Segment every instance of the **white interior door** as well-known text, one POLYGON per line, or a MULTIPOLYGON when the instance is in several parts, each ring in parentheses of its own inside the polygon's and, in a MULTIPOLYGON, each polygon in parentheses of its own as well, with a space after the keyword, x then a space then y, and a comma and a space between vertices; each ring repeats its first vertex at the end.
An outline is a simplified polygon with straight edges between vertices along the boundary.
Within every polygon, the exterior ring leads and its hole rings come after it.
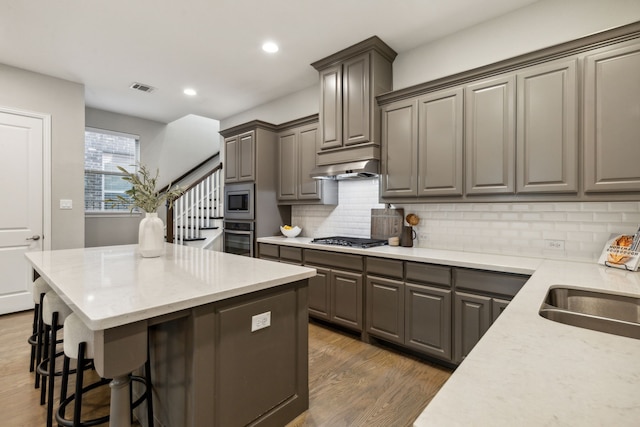
POLYGON ((45 174, 44 151, 48 146, 50 118, 46 116, 8 110, 0 108, 0 195, 0 315, 34 307, 31 292, 32 277, 24 254, 29 251, 41 251, 44 247, 44 183, 45 174))

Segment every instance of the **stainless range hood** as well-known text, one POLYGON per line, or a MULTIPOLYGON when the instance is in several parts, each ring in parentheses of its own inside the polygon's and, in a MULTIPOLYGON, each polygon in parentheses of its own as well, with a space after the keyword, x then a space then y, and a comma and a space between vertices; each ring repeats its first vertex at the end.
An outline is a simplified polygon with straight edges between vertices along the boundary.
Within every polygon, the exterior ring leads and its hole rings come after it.
POLYGON ((338 164, 318 166, 312 170, 310 176, 315 179, 329 179, 340 180, 364 178, 370 178, 378 176, 379 172, 379 161, 375 159, 374 159, 342 163, 338 164))

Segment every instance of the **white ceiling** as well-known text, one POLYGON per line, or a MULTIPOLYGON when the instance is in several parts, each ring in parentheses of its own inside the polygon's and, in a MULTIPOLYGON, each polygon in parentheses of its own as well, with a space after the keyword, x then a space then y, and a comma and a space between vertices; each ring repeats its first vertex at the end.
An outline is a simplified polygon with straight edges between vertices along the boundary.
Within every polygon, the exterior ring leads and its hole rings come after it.
POLYGON ((399 53, 532 3, 537 0, 161 0, 65 0, 42 1, 4 0, 0 17, 0 62, 9 65, 85 84, 86 105, 92 107, 168 123, 190 113, 220 120, 315 84, 318 74, 309 64, 374 35, 378 36, 399 53), (268 39, 280 44, 280 51, 272 56, 261 51, 261 44, 268 39), (134 81, 157 87, 151 95, 128 89, 134 81), (186 86, 195 88, 199 95, 189 98, 181 93, 186 86))

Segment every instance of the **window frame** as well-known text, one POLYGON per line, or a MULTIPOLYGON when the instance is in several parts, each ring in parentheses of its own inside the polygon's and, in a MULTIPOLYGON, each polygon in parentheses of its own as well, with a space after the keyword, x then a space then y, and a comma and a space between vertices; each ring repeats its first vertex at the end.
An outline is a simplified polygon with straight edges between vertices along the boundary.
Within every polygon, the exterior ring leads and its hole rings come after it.
MULTIPOLYGON (((122 132, 89 126, 85 126, 85 148, 84 171, 85 177, 87 173, 105 176, 126 176, 118 171, 110 171, 91 169, 87 169, 86 156, 87 151, 86 138, 86 132, 90 132, 115 136, 130 138, 135 140, 135 144, 134 163, 135 167, 134 171, 137 171, 140 160, 140 136, 136 134, 122 132)), ((124 210, 87 210, 86 205, 86 186, 84 188, 85 202, 83 205, 85 215, 90 216, 139 216, 142 212, 135 207, 132 212, 128 209, 124 210)), ((102 178, 102 186, 101 190, 104 198, 105 190, 104 185, 105 181, 102 178)), ((125 168, 130 169, 128 164, 125 168)), ((102 202, 104 207, 104 199, 102 202)))

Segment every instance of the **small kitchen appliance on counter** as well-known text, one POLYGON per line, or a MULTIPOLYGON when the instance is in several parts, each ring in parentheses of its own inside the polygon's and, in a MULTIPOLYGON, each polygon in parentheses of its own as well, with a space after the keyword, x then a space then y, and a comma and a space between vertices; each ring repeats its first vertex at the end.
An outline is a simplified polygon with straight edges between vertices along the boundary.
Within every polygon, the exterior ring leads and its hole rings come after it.
POLYGON ((387 244, 387 240, 382 239, 360 238, 353 237, 335 236, 331 236, 333 237, 316 238, 312 240, 312 243, 343 246, 353 247, 360 248, 367 248, 385 245, 387 244))

